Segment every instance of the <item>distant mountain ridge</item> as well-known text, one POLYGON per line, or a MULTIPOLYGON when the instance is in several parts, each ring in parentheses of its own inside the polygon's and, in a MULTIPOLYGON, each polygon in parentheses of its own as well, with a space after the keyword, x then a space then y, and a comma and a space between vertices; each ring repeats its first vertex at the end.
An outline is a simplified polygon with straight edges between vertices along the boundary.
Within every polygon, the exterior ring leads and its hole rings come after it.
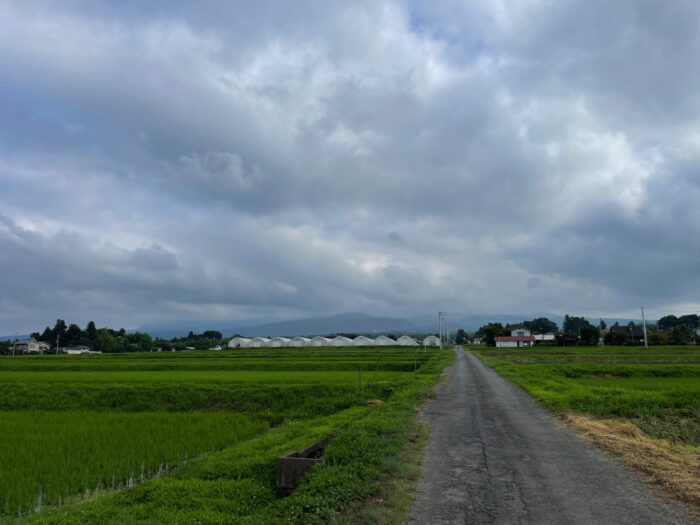
POLYGON ((198 334, 206 330, 216 330, 221 332, 225 338, 235 334, 239 334, 250 337, 281 336, 324 335, 341 332, 366 334, 393 332, 413 332, 417 329, 412 322, 404 318, 377 317, 361 313, 350 312, 334 315, 284 321, 267 322, 211 321, 148 323, 141 326, 136 330, 149 333, 153 337, 169 338, 186 336, 190 330, 198 334))
POLYGON ((355 313, 345 313, 336 315, 255 325, 236 328, 235 332, 248 337, 274 336, 304 336, 325 335, 339 333, 352 333, 369 334, 391 332, 410 332, 415 331, 415 326, 409 320, 401 318, 393 318, 375 317, 367 314, 355 313))
MULTIPOLYGON (((351 312, 327 316, 320 316, 301 319, 263 323, 252 321, 245 322, 207 321, 188 321, 144 324, 137 330, 148 333, 154 337, 170 338, 186 336, 189 331, 200 333, 206 330, 219 330, 225 338, 237 334, 249 337, 304 336, 327 335, 341 332, 365 334, 396 333, 437 333, 437 313, 430 315, 416 315, 405 318, 377 317, 367 314, 351 312)), ((545 317, 556 323, 561 328, 565 316, 549 313, 539 313, 522 315, 512 314, 447 314, 449 329, 453 333, 460 328, 472 333, 489 322, 499 322, 503 324, 514 324, 540 317, 545 317)), ((603 318, 608 325, 618 322, 625 325, 631 320, 641 322, 637 319, 615 318, 603 318)), ((594 325, 598 324, 599 318, 586 318, 594 325)))

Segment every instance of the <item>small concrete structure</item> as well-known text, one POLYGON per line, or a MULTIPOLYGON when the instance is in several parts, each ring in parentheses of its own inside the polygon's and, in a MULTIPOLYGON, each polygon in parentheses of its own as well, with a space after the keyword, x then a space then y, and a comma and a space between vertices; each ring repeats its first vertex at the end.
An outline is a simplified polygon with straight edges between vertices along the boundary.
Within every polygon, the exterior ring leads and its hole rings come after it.
POLYGON ((433 335, 432 335, 425 337, 423 340, 423 344, 424 346, 428 346, 435 347, 440 346, 440 341, 438 337, 433 335))
POLYGON ((313 338, 312 337, 310 345, 316 347, 328 346, 332 346, 332 342, 331 339, 325 337, 319 336, 317 336, 313 338))
POLYGON ((251 339, 246 338, 242 337, 236 337, 231 339, 228 343, 228 348, 247 348, 251 346, 251 339))
POLYGON ((411 338, 410 336, 404 335, 400 337, 399 337, 396 342, 398 346, 418 346, 418 344, 415 339, 411 338))
POLYGON ((358 336, 352 341, 352 345, 355 346, 369 346, 374 345, 374 341, 371 339, 367 337, 363 336, 358 336))
POLYGON ((310 338, 302 337, 298 336, 291 339, 290 342, 289 346, 296 347, 304 347, 311 346, 311 340, 310 338))
POLYGON ((276 479, 277 495, 280 498, 288 496, 297 487, 300 480, 305 474, 309 470, 316 464, 325 461, 319 457, 331 436, 327 436, 303 450, 290 453, 278 458, 276 479))
POLYGON ((353 341, 350 339, 346 337, 342 336, 337 336, 331 340, 331 346, 338 347, 353 346, 353 341))
POLYGON ((389 337, 383 335, 378 337, 374 340, 374 344, 378 346, 391 346, 396 345, 396 341, 393 339, 389 337))

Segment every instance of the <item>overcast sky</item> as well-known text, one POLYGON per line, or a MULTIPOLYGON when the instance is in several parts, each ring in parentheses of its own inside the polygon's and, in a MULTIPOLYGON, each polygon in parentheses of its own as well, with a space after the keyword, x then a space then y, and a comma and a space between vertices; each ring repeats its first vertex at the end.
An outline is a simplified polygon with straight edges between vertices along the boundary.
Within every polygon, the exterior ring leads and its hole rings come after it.
POLYGON ((651 316, 700 311, 700 2, 489 0, 449 2, 328 2, 164 2, 0 2, 0 334, 41 330, 56 320, 131 328, 144 322, 177 319, 280 319, 349 311, 402 316, 444 310, 472 313, 558 313, 635 316, 644 304, 651 316))

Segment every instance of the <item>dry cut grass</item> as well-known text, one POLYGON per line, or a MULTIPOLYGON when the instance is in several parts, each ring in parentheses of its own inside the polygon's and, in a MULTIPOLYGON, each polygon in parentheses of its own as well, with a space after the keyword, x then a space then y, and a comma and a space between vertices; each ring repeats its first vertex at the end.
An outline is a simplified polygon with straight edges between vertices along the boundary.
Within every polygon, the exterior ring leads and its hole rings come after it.
POLYGON ((634 424, 618 420, 598 419, 578 414, 569 413, 562 416, 568 425, 581 433, 584 438, 619 457, 629 466, 650 476, 652 481, 668 490, 681 500, 691 504, 700 512, 700 460, 690 456, 673 452, 666 441, 650 439, 634 424))

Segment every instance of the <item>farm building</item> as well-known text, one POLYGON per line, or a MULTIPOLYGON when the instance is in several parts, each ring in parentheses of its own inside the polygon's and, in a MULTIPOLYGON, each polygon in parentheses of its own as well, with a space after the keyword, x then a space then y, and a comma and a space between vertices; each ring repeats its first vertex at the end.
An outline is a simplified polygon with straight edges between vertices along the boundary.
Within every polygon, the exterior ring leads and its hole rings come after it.
POLYGON ((528 329, 524 328, 518 328, 511 331, 511 336, 499 336, 495 337, 496 347, 500 348, 505 347, 533 347, 536 340, 528 329))
POLYGON ((302 347, 311 346, 311 341, 313 341, 309 338, 303 337, 295 337, 290 340, 290 342, 289 346, 296 347, 302 347))
POLYGON ((17 350, 22 352, 29 353, 39 353, 46 352, 50 349, 50 345, 44 342, 39 342, 33 339, 28 339, 24 340, 20 340, 16 341, 15 345, 17 350))
POLYGON ((292 341, 288 338, 282 337, 275 337, 271 339, 270 339, 267 345, 265 346, 270 347, 274 347, 276 348, 281 347, 285 347, 290 346, 290 341, 292 341))
POLYGON ((331 340, 331 346, 353 346, 353 341, 350 339, 346 337, 342 336, 337 336, 331 340))
POLYGON ((423 340, 423 345, 426 346, 440 346, 440 341, 438 337, 433 335, 432 335, 425 337, 423 340))
POLYGON ((317 336, 311 339, 311 341, 310 346, 314 346, 318 347, 325 346, 332 346, 331 339, 325 337, 319 336, 317 336))
POLYGON ((531 347, 534 345, 535 339, 533 336, 496 336, 495 339, 496 348, 513 347, 531 347))
POLYGON ((380 346, 391 346, 396 344, 395 340, 389 337, 383 335, 378 337, 374 340, 374 344, 380 346))
POLYGON ((367 337, 363 336, 358 336, 352 341, 352 345, 355 346, 370 346, 374 344, 373 340, 367 337))
POLYGON ((250 347, 257 347, 255 348, 263 347, 267 347, 268 345, 269 339, 261 337, 257 337, 251 340, 250 347))
POLYGON ((230 340, 228 344, 228 348, 246 348, 251 346, 251 339, 240 337, 235 337, 230 340))
POLYGON ((397 339, 396 344, 402 346, 418 346, 418 344, 415 339, 411 338, 410 336, 404 335, 397 339))
POLYGON ((556 339, 555 334, 551 333, 546 333, 548 334, 537 334, 532 336, 534 337, 536 342, 554 342, 556 339))

